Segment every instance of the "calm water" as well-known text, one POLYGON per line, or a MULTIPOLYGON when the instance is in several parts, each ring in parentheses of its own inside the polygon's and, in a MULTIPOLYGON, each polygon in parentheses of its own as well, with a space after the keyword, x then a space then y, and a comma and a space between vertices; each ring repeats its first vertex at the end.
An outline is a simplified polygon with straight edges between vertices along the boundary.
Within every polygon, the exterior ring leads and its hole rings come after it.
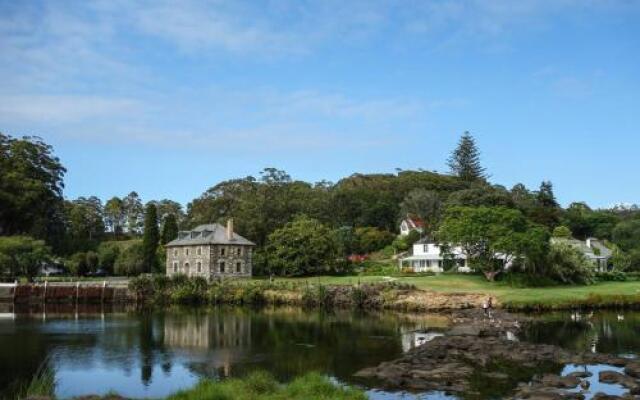
MULTIPOLYGON (((40 365, 46 364, 55 371, 57 395, 67 397, 92 393, 101 394, 114 390, 126 396, 139 397, 159 397, 193 385, 203 377, 241 376, 254 369, 266 369, 283 381, 307 371, 319 371, 345 383, 360 385, 368 390, 372 399, 416 398, 412 395, 375 390, 375 383, 357 381, 352 375, 360 369, 396 358, 422 340, 441 333, 446 328, 446 321, 438 316, 385 313, 358 313, 343 311, 328 313, 291 308, 272 308, 253 310, 245 308, 177 309, 144 313, 116 309, 86 308, 75 310, 53 308, 17 312, 10 307, 0 311, 0 394, 10 396, 14 387, 31 378, 40 365)), ((522 337, 531 341, 556 344, 575 350, 594 350, 632 356, 640 353, 640 313, 604 313, 576 315, 566 314, 544 314, 522 337)), ((433 399, 449 398, 439 392, 418 396, 433 399)), ((487 397, 496 397, 496 392, 488 392, 487 397)), ((603 388, 614 393, 617 388, 603 388)))

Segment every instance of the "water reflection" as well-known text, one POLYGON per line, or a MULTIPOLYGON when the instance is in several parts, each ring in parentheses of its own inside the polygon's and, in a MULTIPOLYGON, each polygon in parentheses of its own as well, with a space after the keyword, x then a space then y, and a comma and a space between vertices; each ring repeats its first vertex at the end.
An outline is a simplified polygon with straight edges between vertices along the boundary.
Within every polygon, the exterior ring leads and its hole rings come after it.
POLYGON ((554 344, 568 349, 581 352, 585 351, 632 356, 640 353, 640 312, 618 312, 614 311, 586 312, 572 311, 574 312, 561 312, 547 313, 535 316, 535 322, 522 333, 521 339, 538 343, 554 344))
POLYGON ((351 384, 353 373, 362 368, 395 358, 424 338, 425 331, 432 333, 443 329, 445 322, 442 318, 384 313, 354 313, 346 311, 327 313, 291 308, 270 308, 259 310, 236 308, 192 309, 172 309, 160 312, 137 312, 132 309, 94 306, 66 307, 47 305, 46 309, 39 307, 16 310, 2 310, 4 316, 0 320, 0 389, 6 397, 21 383, 28 380, 43 362, 55 369, 58 395, 64 397, 93 393, 101 394, 114 390, 131 397, 159 397, 193 385, 202 377, 240 376, 254 369, 267 369, 283 381, 308 371, 319 371, 351 384))

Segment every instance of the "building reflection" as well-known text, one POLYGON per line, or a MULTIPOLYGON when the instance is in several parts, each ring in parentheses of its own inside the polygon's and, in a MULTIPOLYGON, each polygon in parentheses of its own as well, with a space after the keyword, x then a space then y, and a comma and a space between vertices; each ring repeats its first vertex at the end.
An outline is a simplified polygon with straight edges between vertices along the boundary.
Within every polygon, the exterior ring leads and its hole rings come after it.
POLYGON ((166 314, 164 322, 164 343, 166 347, 191 353, 206 353, 206 358, 192 367, 199 373, 209 376, 230 376, 232 372, 232 366, 246 356, 251 345, 251 317, 241 312, 219 312, 218 310, 199 314, 166 314))

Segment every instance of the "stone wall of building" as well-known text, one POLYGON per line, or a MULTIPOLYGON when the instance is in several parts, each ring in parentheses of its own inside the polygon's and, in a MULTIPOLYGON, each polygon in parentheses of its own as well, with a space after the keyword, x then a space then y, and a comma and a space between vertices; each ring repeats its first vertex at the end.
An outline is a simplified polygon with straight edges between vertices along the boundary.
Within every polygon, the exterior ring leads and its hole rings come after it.
POLYGON ((206 245, 184 246, 174 246, 167 248, 166 272, 167 276, 173 276, 178 274, 182 274, 192 277, 199 276, 210 280, 222 277, 251 277, 252 273, 252 246, 229 244, 231 245, 206 245))

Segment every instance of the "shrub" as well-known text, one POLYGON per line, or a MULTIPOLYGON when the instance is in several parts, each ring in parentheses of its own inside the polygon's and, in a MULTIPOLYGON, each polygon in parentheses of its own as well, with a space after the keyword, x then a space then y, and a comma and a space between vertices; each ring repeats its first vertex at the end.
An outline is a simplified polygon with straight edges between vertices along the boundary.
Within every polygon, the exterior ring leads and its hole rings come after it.
POLYGON ((620 282, 627 281, 627 277, 625 273, 620 271, 617 271, 613 270, 615 271, 601 272, 597 273, 595 278, 599 281, 616 281, 620 282))
POLYGON ((594 282, 594 268, 586 258, 580 251, 569 245, 564 243, 555 243, 551 245, 549 253, 547 257, 547 277, 561 283, 570 284, 589 284, 594 282))

